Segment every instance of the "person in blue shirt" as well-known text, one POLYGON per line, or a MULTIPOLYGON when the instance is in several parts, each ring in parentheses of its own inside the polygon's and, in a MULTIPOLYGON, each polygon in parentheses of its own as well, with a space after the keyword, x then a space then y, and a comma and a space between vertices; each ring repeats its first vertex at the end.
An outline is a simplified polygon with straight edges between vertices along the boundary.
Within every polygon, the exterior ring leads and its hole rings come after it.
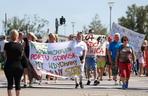
POLYGON ((114 35, 114 39, 109 45, 109 60, 111 64, 112 68, 112 73, 113 79, 115 82, 115 86, 117 83, 117 79, 118 69, 116 65, 115 66, 115 61, 118 49, 121 44, 120 40, 119 42, 120 38, 120 34, 119 33, 115 33, 114 35))

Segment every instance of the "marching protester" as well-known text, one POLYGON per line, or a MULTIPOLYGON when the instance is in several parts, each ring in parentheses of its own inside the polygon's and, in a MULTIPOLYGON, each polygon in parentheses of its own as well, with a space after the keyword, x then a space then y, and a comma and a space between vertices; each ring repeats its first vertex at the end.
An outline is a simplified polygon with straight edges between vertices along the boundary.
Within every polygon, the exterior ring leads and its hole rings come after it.
MULTIPOLYGON (((56 34, 50 33, 48 36, 48 38, 45 43, 54 43, 58 42, 58 38, 56 34)), ((49 80, 53 80, 53 79, 57 80, 57 77, 53 78, 55 77, 48 75, 46 75, 46 78, 49 82, 49 80)))
MULTIPOLYGON (((97 77, 101 82, 103 79, 103 75, 105 70, 106 62, 106 54, 103 56, 98 56, 97 54, 97 67, 98 77, 97 77)), ((97 38, 98 44, 100 44, 101 47, 103 45, 100 43, 105 43, 106 41, 105 37, 104 40, 102 36, 102 40, 100 37, 97 38)))
POLYGON ((58 42, 58 38, 56 34, 50 33, 48 36, 48 38, 45 43, 54 43, 58 42))
MULTIPOLYGON (((29 47, 29 42, 32 42, 30 41, 35 42, 36 42, 37 38, 33 32, 30 32, 28 33, 26 38, 24 38, 24 51, 25 55, 28 60, 29 61, 29 52, 30 54, 29 50, 30 52, 29 47)), ((28 74, 29 83, 29 87, 32 87, 32 82, 33 78, 40 80, 40 76, 37 75, 36 70, 35 71, 31 63, 28 61, 26 72, 25 70, 25 74, 28 74)), ((24 84, 24 88, 25 87, 28 85, 24 84)))
POLYGON ((109 45, 109 60, 111 64, 112 68, 112 72, 113 80, 115 81, 115 85, 119 84, 117 82, 118 68, 115 64, 115 57, 116 59, 118 49, 121 44, 119 41, 120 37, 120 34, 119 33, 115 33, 114 35, 114 39, 109 45))
POLYGON ((97 69, 96 58, 96 54, 95 53, 89 54, 90 51, 93 50, 94 52, 94 46, 91 46, 92 44, 98 42, 94 39, 92 31, 94 30, 90 29, 89 32, 85 38, 86 39, 86 43, 88 48, 88 50, 91 50, 88 52, 87 51, 86 60, 85 67, 86 71, 86 75, 88 76, 86 76, 88 80, 87 81, 87 85, 90 85, 91 81, 90 79, 91 77, 91 73, 89 72, 92 72, 94 79, 94 85, 97 85, 101 82, 96 78, 98 77, 97 74, 97 69))
POLYGON ((22 64, 21 61, 23 54, 23 46, 17 41, 18 39, 19 34, 18 31, 14 30, 11 31, 11 35, 10 37, 11 41, 10 42, 5 44, 4 48, 6 59, 6 61, 4 67, 4 72, 7 79, 8 84, 7 88, 8 94, 8 96, 12 96, 12 92, 11 91, 13 88, 13 83, 15 83, 15 90, 16 96, 20 96, 20 89, 21 89, 20 85, 20 81, 23 74, 24 68, 28 67, 27 66, 22 64))
POLYGON ((81 65, 80 63, 81 67, 80 65, 81 69, 80 67, 81 72, 79 77, 79 82, 78 84, 78 79, 76 76, 75 79, 75 88, 78 88, 79 84, 81 88, 84 88, 84 86, 82 82, 83 75, 84 69, 85 60, 87 51, 87 46, 85 42, 83 41, 81 40, 83 40, 83 36, 82 32, 78 32, 76 38, 75 43, 75 47, 74 45, 76 55, 79 56, 80 60, 81 65))
POLYGON ((130 76, 130 74, 132 70, 132 63, 133 65, 135 61, 135 57, 134 52, 132 48, 129 44, 129 41, 127 36, 123 36, 121 39, 122 45, 120 45, 120 46, 117 53, 116 58, 115 66, 119 66, 119 70, 120 78, 122 82, 122 89, 127 89, 128 87, 130 76))
POLYGON ((107 46, 106 51, 106 70, 107 68, 109 78, 108 81, 111 81, 112 80, 111 75, 112 77, 112 73, 111 64, 109 60, 109 45, 112 41, 112 36, 108 36, 107 39, 108 42, 107 43, 106 48, 107 46))

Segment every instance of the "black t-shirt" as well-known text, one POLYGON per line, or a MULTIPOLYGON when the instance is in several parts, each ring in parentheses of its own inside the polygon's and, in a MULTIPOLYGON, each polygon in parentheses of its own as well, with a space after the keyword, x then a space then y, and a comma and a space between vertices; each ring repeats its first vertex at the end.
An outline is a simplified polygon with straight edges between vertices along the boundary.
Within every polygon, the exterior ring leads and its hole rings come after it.
POLYGON ((6 53, 6 59, 7 57, 6 61, 6 65, 7 67, 7 63, 11 63, 10 67, 11 65, 14 66, 16 65, 16 66, 21 63, 21 60, 23 51, 23 47, 20 43, 12 42, 8 42, 10 43, 6 43, 4 47, 4 49, 6 53))

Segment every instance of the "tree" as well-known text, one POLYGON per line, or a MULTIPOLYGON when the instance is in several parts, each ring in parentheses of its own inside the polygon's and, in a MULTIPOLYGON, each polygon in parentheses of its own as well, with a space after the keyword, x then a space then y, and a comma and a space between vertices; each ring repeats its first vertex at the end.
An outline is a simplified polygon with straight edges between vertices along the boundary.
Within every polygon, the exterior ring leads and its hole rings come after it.
POLYGON ((137 6, 134 4, 131 6, 129 6, 127 11, 126 12, 126 16, 124 17, 119 18, 118 20, 119 24, 134 31, 142 34, 146 34, 146 39, 148 39, 148 5, 146 6, 137 6))
POLYGON ((88 29, 93 29, 94 30, 94 34, 104 35, 107 34, 107 28, 106 28, 102 25, 100 19, 99 21, 99 16, 96 14, 92 21, 88 27, 84 26, 83 29, 83 30, 86 34, 86 31, 90 30, 88 29))
MULTIPOLYGON (((9 35, 10 31, 13 29, 19 30, 25 32, 27 34, 29 32, 33 32, 38 35, 43 35, 46 31, 45 32, 45 27, 48 26, 48 22, 49 24, 48 20, 46 20, 37 16, 38 15, 34 15, 32 19, 32 17, 28 17, 26 14, 23 19, 21 19, 15 16, 11 18, 10 17, 7 21, 7 31, 6 35, 9 35)), ((4 20, 3 23, 4 24, 5 24, 4 20)))
POLYGON ((83 26, 83 32, 84 34, 88 33, 89 29, 85 26, 83 26))

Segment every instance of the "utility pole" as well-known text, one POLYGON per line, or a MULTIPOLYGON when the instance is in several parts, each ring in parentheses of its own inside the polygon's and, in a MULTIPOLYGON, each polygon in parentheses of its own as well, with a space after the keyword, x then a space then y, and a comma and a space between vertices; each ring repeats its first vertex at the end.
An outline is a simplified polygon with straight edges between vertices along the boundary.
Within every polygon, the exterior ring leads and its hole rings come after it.
POLYGON ((66 20, 62 15, 61 17, 58 22, 58 18, 55 19, 55 33, 58 34, 59 25, 60 26, 64 25, 64 30, 65 28, 66 24, 65 26, 66 22, 66 20))
POLYGON ((55 33, 58 34, 58 29, 59 25, 57 17, 55 20, 55 33))
POLYGON ((74 31, 75 23, 75 22, 71 22, 72 24, 73 34, 74 36, 74 32, 75 30, 74 31))
POLYGON ((4 29, 5 35, 7 35, 7 13, 5 13, 5 18, 4 27, 5 31, 4 29))
POLYGON ((112 7, 115 2, 108 2, 109 7, 110 11, 110 33, 111 33, 112 21, 112 7))

